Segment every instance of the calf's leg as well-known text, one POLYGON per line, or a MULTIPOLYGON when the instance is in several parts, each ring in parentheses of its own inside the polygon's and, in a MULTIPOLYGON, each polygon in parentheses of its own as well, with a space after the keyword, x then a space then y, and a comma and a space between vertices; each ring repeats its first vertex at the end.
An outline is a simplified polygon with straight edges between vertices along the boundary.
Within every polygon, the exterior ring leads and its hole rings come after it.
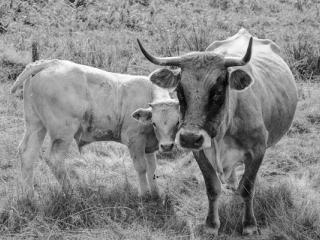
POLYGON ((21 162, 21 169, 23 184, 26 189, 27 194, 32 196, 34 193, 33 179, 34 165, 35 160, 38 158, 38 154, 46 134, 46 130, 44 126, 40 122, 32 123, 26 123, 26 128, 24 136, 19 146, 19 151, 21 162))
POLYGON ((73 138, 69 139, 53 139, 51 143, 51 147, 49 157, 47 160, 47 163, 54 175, 61 185, 62 186, 62 190, 66 193, 68 193, 71 188, 71 184, 70 179, 65 166, 65 157, 71 143, 72 139, 73 138))
POLYGON ((236 167, 234 167, 231 171, 231 173, 227 181, 227 182, 226 188, 228 189, 232 189, 230 190, 236 191, 238 186, 238 179, 236 171, 236 167))
POLYGON ((159 191, 156 178, 155 175, 155 171, 157 166, 156 163, 156 158, 155 153, 150 153, 152 154, 146 154, 147 172, 147 177, 151 193, 152 197, 157 198, 159 197, 159 191))
POLYGON ((142 145, 140 141, 136 141, 136 143, 130 144, 129 149, 130 154, 133 161, 134 167, 137 173, 140 187, 140 196, 146 195, 148 191, 148 185, 146 176, 147 168, 146 163, 144 150, 145 148, 140 145, 142 145))

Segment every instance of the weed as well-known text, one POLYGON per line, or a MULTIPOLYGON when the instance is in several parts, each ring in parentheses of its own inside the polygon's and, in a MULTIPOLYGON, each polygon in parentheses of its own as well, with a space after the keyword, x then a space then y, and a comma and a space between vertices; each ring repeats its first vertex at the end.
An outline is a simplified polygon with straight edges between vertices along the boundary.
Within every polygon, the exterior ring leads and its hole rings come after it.
POLYGON ((286 53, 288 57, 289 64, 292 70, 296 75, 298 80, 306 81, 312 78, 312 76, 320 73, 320 53, 316 46, 302 35, 300 35, 297 42, 288 44, 285 48, 286 53))
POLYGON ((287 136, 295 136, 295 134, 301 134, 310 133, 311 131, 309 127, 308 127, 306 123, 300 121, 294 120, 296 121, 293 121, 292 125, 287 134, 289 135, 287 136))
POLYGON ((208 34, 206 26, 199 26, 197 27, 193 26, 191 30, 188 34, 182 34, 182 37, 189 51, 203 51, 207 48, 210 43, 211 40, 208 38, 208 34))

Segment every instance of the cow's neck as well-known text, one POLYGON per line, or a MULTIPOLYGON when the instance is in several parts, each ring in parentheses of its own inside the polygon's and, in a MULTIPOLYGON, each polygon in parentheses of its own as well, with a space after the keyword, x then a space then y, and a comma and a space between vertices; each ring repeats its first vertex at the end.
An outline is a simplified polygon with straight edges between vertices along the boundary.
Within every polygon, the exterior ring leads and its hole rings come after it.
POLYGON ((223 116, 220 124, 217 130, 217 134, 215 137, 216 141, 220 142, 224 137, 227 133, 230 128, 232 123, 232 119, 234 115, 235 109, 234 107, 235 103, 235 94, 230 89, 230 87, 227 87, 226 90, 225 101, 223 110, 222 114, 223 116))
POLYGON ((222 138, 223 138, 227 135, 231 136, 229 137, 234 137, 237 132, 237 129, 238 127, 235 121, 235 118, 237 118, 236 110, 238 102, 238 92, 230 89, 230 87, 228 87, 227 90, 228 91, 227 96, 227 110, 225 116, 223 134, 222 138))

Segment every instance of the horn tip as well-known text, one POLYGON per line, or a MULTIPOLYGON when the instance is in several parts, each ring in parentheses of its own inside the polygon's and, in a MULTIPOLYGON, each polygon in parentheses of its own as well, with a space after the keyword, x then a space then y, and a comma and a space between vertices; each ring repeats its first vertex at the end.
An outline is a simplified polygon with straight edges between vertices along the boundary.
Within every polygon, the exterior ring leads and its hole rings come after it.
POLYGON ((252 47, 253 39, 253 37, 251 35, 249 42, 250 49, 252 47))
POLYGON ((139 46, 141 47, 141 43, 138 37, 137 39, 136 39, 139 46))
POLYGON ((252 47, 253 41, 253 37, 251 36, 249 40, 249 42, 246 55, 244 56, 243 61, 246 63, 250 61, 252 53, 252 47))

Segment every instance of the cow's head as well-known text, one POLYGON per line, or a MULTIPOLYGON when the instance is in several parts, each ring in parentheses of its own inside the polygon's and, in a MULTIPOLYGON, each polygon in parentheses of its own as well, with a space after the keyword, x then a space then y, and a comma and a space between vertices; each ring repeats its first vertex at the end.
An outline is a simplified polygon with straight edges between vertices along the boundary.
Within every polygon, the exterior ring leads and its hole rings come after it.
POLYGON ((138 40, 141 51, 148 60, 155 64, 165 66, 176 66, 180 68, 176 70, 171 70, 164 68, 157 70, 150 76, 150 80, 157 85, 164 88, 176 88, 182 115, 182 122, 176 137, 176 143, 182 147, 197 150, 211 146, 211 138, 216 136, 218 129, 226 114, 227 109, 226 102, 228 95, 229 89, 239 90, 243 90, 252 84, 253 80, 248 73, 243 70, 229 67, 242 66, 250 61, 252 49, 252 38, 250 38, 249 44, 246 53, 243 58, 226 57, 222 55, 211 52, 194 52, 182 56, 174 57, 161 58, 153 56, 147 52, 138 40))
POLYGON ((133 118, 140 122, 144 124, 152 124, 157 138, 159 143, 159 151, 164 152, 171 151, 174 146, 176 133, 177 133, 180 117, 179 102, 173 99, 171 100, 167 100, 158 102, 154 102, 149 104, 150 108, 141 108, 135 111, 132 115, 133 118))

